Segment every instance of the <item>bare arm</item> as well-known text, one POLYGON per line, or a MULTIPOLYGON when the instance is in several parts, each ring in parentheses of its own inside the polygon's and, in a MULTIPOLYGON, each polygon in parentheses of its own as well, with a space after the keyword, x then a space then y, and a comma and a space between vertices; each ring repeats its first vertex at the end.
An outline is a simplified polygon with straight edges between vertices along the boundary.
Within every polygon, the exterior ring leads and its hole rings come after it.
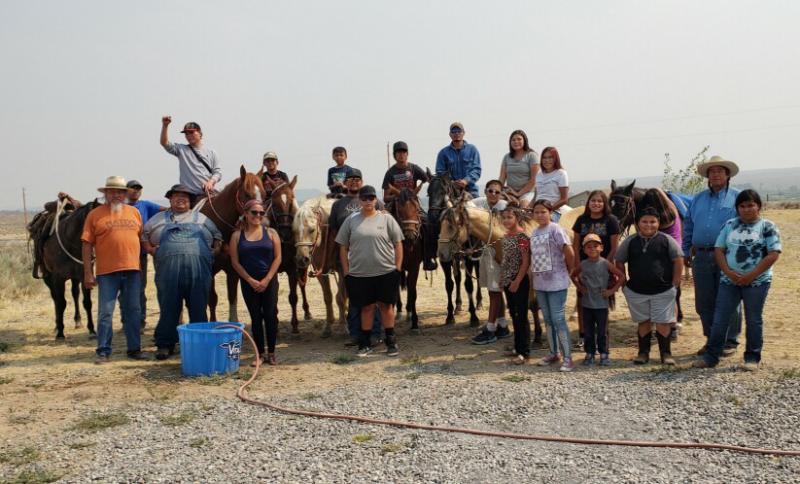
POLYGON ((95 287, 96 283, 94 273, 92 257, 93 245, 87 242, 82 242, 82 258, 84 270, 84 287, 87 289, 91 289, 95 287))
POLYGON ((554 210, 559 208, 564 205, 568 202, 569 194, 569 187, 559 187, 560 198, 553 206, 554 210))
POLYGON ((769 254, 764 257, 754 269, 740 277, 738 284, 744 286, 750 285, 754 280, 773 265, 778 260, 780 253, 775 251, 767 253, 769 254))
POLYGON ((395 242, 395 263, 397 271, 402 271, 403 253, 403 248, 402 241, 397 241, 399 242, 395 242))
POLYGON ((609 297, 613 294, 624 284, 625 280, 625 276, 623 272, 617 267, 612 263, 607 261, 607 266, 610 274, 616 278, 616 281, 614 285, 602 293, 603 297, 609 297))
MULTIPOLYGON (((500 172, 498 179, 501 183, 504 187, 505 186, 507 178, 507 172, 505 164, 501 163, 501 167, 500 172)), ((510 187, 508 187, 508 191, 509 191, 513 194, 516 192, 510 187)))
POLYGON ((349 274, 349 264, 348 255, 349 247, 347 246, 341 245, 339 249, 339 253, 340 261, 344 276, 349 274))
POLYGON ((607 259, 607 260, 613 264, 614 259, 619 245, 619 234, 614 234, 610 236, 611 247, 607 259))
POLYGON ((521 251, 522 259, 520 267, 518 272, 515 278, 509 286, 509 290, 514 293, 516 293, 522 280, 528 272, 530 265, 530 249, 521 251))
POLYGON ((251 277, 240 263, 238 256, 238 245, 240 237, 240 231, 236 231, 232 233, 229 248, 229 253, 232 265, 237 274, 254 289, 258 286, 258 281, 251 277))
POLYGON ((572 248, 574 253, 573 262, 573 269, 570 274, 576 274, 579 272, 580 260, 580 253, 581 249, 580 242, 581 237, 579 232, 573 230, 572 248))
POLYGON ((534 189, 537 175, 539 170, 539 164, 535 164, 531 166, 530 172, 530 176, 529 180, 525 185, 518 193, 521 195, 530 192, 534 189))
POLYGON ((563 255, 567 266, 568 272, 570 273, 574 270, 575 266, 575 253, 572 246, 568 244, 564 244, 562 248, 563 255))
POLYGON ((160 143, 162 147, 166 147, 169 143, 167 131, 168 131, 168 127, 171 122, 171 116, 163 116, 162 119, 162 125, 160 137, 160 143))
POLYGON ((274 256, 272 263, 265 278, 261 281, 265 288, 269 284, 276 274, 279 269, 282 259, 282 250, 280 238, 278 234, 275 230, 270 228, 268 229, 268 233, 273 244, 274 256))

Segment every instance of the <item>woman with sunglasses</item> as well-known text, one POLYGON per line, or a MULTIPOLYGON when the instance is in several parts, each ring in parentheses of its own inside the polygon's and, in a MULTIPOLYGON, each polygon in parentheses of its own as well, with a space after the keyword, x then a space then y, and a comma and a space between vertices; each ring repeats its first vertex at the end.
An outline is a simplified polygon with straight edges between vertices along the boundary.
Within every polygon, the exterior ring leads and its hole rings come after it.
POLYGON ((533 200, 537 174, 539 170, 539 161, 537 153, 530 148, 528 138, 524 131, 516 130, 511 133, 509 140, 509 151, 502 159, 499 179, 503 185, 507 184, 506 192, 519 200, 519 206, 526 209, 533 200))
MULTIPOLYGON (((276 275, 281 262, 281 244, 279 236, 274 229, 265 227, 262 223, 265 215, 264 205, 258 200, 250 200, 245 205, 241 230, 233 232, 230 243, 230 253, 232 264, 242 280, 241 289, 252 323, 252 334, 262 361, 270 365, 277 365, 275 350, 278 327, 277 311, 278 281, 276 275), (265 332, 266 334, 266 357, 264 351, 265 332)), ((250 366, 256 366, 255 360, 250 366)))

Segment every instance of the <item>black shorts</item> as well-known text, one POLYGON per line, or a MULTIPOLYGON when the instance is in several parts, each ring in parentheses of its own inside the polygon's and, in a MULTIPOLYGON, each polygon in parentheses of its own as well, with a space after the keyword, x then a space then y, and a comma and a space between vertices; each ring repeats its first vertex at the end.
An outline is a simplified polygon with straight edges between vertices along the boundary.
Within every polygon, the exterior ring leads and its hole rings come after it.
POLYGON ((379 302, 395 305, 397 301, 399 289, 400 273, 396 270, 380 276, 366 277, 346 276, 345 281, 347 292, 350 300, 350 304, 356 307, 362 307, 379 302))

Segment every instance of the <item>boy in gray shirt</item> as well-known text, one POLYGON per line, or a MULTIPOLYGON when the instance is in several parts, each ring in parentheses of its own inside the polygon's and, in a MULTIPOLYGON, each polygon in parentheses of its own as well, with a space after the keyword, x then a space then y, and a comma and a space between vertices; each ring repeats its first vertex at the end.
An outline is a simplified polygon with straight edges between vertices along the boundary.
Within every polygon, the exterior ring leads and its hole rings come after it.
POLYGON ((586 354, 583 364, 591 366, 594 362, 596 350, 600 352, 600 366, 606 366, 610 365, 608 339, 608 298, 621 287, 624 281, 624 274, 601 255, 603 248, 601 239, 598 235, 590 233, 585 236, 582 242, 583 251, 588 256, 580 264, 573 279, 581 294, 581 308, 584 324, 584 347, 586 354), (613 275, 616 282, 609 288, 609 279, 613 275))
POLYGON ((388 356, 397 356, 398 350, 394 328, 395 318, 394 310, 399 290, 399 280, 403 254, 402 247, 403 236, 401 228, 391 215, 376 211, 377 195, 374 187, 367 185, 359 189, 359 201, 361 205, 361 211, 353 214, 346 219, 339 230, 335 241, 340 245, 340 258, 345 278, 346 287, 351 303, 361 308, 361 329, 358 356, 366 356, 372 352, 370 337, 376 301, 385 330, 385 340, 388 356))

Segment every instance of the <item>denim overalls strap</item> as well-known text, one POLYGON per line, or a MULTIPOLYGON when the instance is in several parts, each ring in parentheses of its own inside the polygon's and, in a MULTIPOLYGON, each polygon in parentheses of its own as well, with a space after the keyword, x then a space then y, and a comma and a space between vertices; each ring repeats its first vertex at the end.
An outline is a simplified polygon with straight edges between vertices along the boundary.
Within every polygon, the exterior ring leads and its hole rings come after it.
POLYGON ((175 220, 171 212, 161 234, 156 259, 160 259, 182 255, 199 256, 210 260, 212 256, 204 235, 204 225, 199 222, 199 212, 193 212, 190 221, 180 223, 175 220))

